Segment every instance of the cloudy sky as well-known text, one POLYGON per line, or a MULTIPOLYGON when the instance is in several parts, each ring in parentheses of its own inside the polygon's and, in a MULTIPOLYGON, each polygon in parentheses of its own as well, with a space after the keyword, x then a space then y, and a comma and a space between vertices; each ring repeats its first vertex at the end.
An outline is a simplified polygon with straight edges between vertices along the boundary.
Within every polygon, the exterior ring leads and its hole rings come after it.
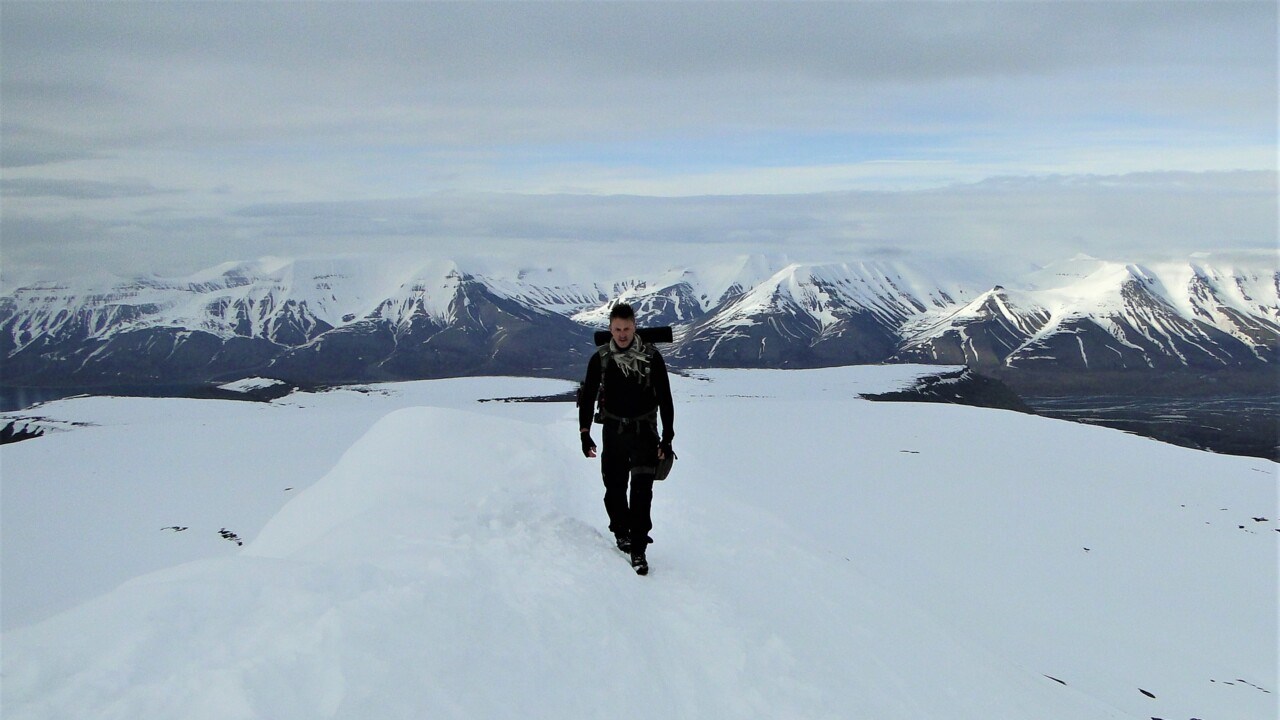
POLYGON ((749 252, 785 253, 797 261, 961 256, 992 263, 1045 263, 1081 252, 1120 259, 1244 249, 1275 250, 1277 241, 1277 8, 1270 1, 686 3, 30 3, 6 0, 0 8, 0 259, 7 280, 37 274, 61 278, 89 271, 185 274, 228 260, 356 252, 392 252, 527 264, 585 259, 600 267, 663 267, 749 252))

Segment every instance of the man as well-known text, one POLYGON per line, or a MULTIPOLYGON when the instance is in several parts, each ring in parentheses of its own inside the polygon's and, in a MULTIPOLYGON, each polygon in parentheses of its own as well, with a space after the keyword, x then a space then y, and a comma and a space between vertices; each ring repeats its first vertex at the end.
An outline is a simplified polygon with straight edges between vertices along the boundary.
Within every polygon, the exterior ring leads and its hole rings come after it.
POLYGON ((599 397, 599 411, 595 420, 603 425, 603 447, 601 467, 605 490, 604 502, 618 549, 630 554, 632 566, 639 575, 647 574, 646 546, 650 542, 652 490, 658 461, 672 454, 674 410, 665 362, 657 349, 637 336, 634 310, 629 304, 619 303, 610 312, 610 341, 591 356, 581 391, 579 406, 579 420, 583 454, 589 458, 596 457, 596 445, 591 436, 594 400, 599 397), (662 435, 659 439, 657 419, 662 418, 662 435))

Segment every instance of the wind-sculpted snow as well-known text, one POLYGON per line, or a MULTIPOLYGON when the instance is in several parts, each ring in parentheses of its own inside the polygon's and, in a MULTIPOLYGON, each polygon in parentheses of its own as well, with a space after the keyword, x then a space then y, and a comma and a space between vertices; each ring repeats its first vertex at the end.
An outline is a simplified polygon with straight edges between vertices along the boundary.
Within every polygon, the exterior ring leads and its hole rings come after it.
POLYGON ((469 535, 472 529, 451 527, 459 520, 512 527, 526 518, 539 518, 564 505, 568 485, 556 481, 572 474, 565 443, 542 427, 462 411, 433 408, 409 408, 387 415, 344 455, 334 470, 282 509, 248 548, 249 554, 273 557, 318 555, 331 558, 376 557, 389 540, 399 537, 447 538, 458 529, 469 535), (557 488, 563 497, 541 497, 557 488), (507 511, 510 516, 490 515, 507 511))
MULTIPOLYGON (((887 367, 800 371, 711 371, 675 380, 679 461, 671 478, 657 487, 650 577, 634 576, 605 531, 597 462, 580 457, 573 408, 556 403, 462 403, 464 397, 507 396, 502 380, 418 384, 406 395, 296 396, 294 413, 390 410, 351 438, 328 472, 312 479, 239 548, 227 542, 222 556, 151 573, 65 613, 4 634, 5 718, 504 718, 516 716, 630 718, 1215 718, 1265 719, 1275 717, 1276 476, 1274 463, 1187 451, 1108 430, 1010 413, 944 405, 869 403, 856 394, 905 387, 928 368, 887 367), (411 395, 429 403, 398 410, 411 395)), ((306 451, 300 438, 280 453, 306 451)), ((162 533, 176 542, 192 531, 162 533)))

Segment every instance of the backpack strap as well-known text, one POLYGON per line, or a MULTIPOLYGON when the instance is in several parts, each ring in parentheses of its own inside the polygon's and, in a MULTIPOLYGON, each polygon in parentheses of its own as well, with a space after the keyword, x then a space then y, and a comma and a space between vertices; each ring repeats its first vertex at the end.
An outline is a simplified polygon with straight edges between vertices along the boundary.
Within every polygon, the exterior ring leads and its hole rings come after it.
POLYGON ((651 426, 656 436, 658 409, 653 410, 640 416, 628 418, 615 415, 603 409, 599 410, 596 420, 603 425, 606 421, 615 423, 622 432, 631 432, 644 425, 651 426))

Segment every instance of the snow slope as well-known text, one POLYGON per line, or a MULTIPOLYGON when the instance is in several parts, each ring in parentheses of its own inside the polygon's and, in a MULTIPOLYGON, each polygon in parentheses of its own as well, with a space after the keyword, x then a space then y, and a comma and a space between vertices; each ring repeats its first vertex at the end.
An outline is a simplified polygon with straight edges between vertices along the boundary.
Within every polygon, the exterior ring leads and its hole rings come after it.
POLYGON ((33 409, 0 414, 0 424, 16 418, 20 425, 47 431, 40 441, 0 446, 0 569, 3 573, 0 613, 3 630, 40 620, 110 590, 130 578, 192 560, 223 555, 237 548, 218 534, 223 527, 243 538, 253 538, 285 503, 324 475, 375 422, 395 408, 424 405, 499 411, 499 404, 477 404, 478 399, 519 394, 545 394, 562 390, 563 382, 526 379, 487 378, 408 383, 316 393, 300 393, 269 403, 114 397, 84 397, 50 402, 33 409), (161 528, 187 527, 181 532, 161 528))
MULTIPOLYGON (((1272 718, 1276 716, 1276 465, 1261 460, 1199 453, 1103 429, 997 411, 942 405, 870 403, 855 394, 899 387, 932 368, 894 366, 804 371, 716 371, 676 380, 678 468, 656 491, 652 576, 637 578, 606 538, 596 462, 580 458, 569 405, 545 403, 474 403, 475 398, 544 392, 556 382, 479 379, 375 387, 375 392, 293 396, 272 405, 131 400, 115 419, 163 439, 160 427, 135 420, 146 402, 178 402, 219 438, 234 439, 237 414, 260 413, 299 432, 279 434, 272 452, 301 461, 294 471, 278 460, 258 482, 306 489, 251 502, 274 507, 241 547, 222 541, 220 553, 132 578, 113 590, 42 621, 5 627, 3 699, 6 718, 652 717, 955 718, 1272 718)), ((43 411, 66 418, 92 404, 102 425, 4 447, 5 589, 34 581, 11 566, 9 543, 41 460, 108 439, 110 399, 64 401, 43 411)), ((136 447, 139 465, 106 478, 126 506, 160 479, 136 447)), ((187 532, 152 534, 178 544, 187 532)))

